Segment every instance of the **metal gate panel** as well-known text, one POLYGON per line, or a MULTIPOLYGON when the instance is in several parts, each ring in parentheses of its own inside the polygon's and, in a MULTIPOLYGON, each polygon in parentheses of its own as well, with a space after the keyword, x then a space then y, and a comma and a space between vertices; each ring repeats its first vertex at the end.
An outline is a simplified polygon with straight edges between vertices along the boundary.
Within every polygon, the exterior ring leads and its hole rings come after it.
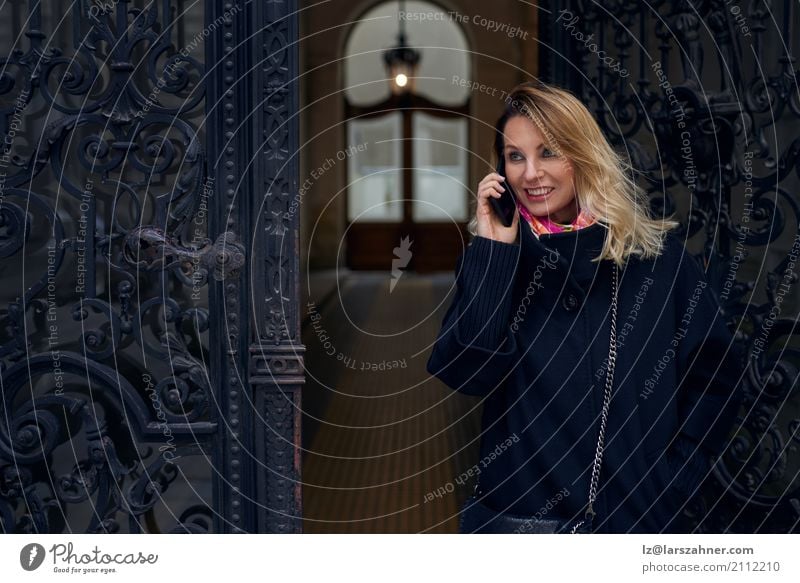
POLYGON ((290 531, 299 529, 299 413, 302 360, 297 327, 297 218, 284 215, 296 186, 296 12, 293 2, 245 1, 187 3, 173 0, 46 3, 31 1, 4 4, 3 58, 0 62, 0 254, 3 279, 0 342, 2 394, 0 422, 0 524, 4 532, 156 532, 290 531))

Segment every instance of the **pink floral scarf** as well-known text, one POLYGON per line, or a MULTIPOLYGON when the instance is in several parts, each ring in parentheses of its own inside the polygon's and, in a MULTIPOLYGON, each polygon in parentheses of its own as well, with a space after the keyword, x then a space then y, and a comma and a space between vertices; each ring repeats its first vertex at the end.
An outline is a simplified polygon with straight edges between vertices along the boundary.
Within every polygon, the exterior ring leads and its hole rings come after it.
POLYGON ((540 234, 556 233, 580 229, 590 225, 596 222, 595 218, 582 208, 576 218, 569 224, 560 224, 553 221, 547 216, 541 217, 534 216, 517 200, 517 206, 521 216, 526 220, 535 236, 538 238, 540 234))

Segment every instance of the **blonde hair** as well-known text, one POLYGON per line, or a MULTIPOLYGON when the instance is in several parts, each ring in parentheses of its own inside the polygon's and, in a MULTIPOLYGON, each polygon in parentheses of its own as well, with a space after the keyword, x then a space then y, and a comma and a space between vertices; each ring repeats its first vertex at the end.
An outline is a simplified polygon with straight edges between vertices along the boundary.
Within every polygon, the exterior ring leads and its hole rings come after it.
MULTIPOLYGON (((666 233, 680 225, 673 216, 656 219, 650 217, 648 196, 627 173, 633 169, 609 144, 591 113, 575 96, 565 90, 536 81, 521 84, 514 88, 508 96, 505 110, 495 126, 495 138, 492 156, 495 167, 503 155, 505 125, 512 116, 525 116, 536 124, 552 151, 570 161, 574 168, 574 181, 579 207, 586 210, 609 231, 600 255, 592 260, 612 259, 621 267, 629 255, 639 255, 643 260, 661 255, 666 233)), ((474 236, 477 232, 477 218, 474 213, 467 230, 474 236)), ((523 228, 527 228, 525 221, 521 218, 523 228)))

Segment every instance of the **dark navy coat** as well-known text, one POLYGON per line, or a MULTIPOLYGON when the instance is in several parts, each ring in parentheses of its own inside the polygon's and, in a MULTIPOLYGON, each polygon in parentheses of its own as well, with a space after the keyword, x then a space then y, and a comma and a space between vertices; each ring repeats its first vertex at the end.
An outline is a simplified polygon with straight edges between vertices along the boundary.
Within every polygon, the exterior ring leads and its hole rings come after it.
MULTIPOLYGON (((476 236, 457 260, 456 289, 426 369, 454 390, 484 398, 480 459, 491 458, 479 471, 481 501, 495 509, 520 515, 558 516, 573 519, 585 512, 602 408, 609 340, 612 261, 590 262, 599 253, 608 230, 599 223, 571 232, 542 235, 538 240, 524 221, 520 221, 520 244, 508 244, 476 236), (498 446, 514 435, 519 440, 497 454, 498 446)), ((617 325, 618 353, 594 523, 598 532, 683 532, 680 510, 724 446, 738 411, 743 357, 725 323, 717 299, 700 266, 674 234, 669 233, 661 256, 645 261, 632 256, 620 271, 617 325)))

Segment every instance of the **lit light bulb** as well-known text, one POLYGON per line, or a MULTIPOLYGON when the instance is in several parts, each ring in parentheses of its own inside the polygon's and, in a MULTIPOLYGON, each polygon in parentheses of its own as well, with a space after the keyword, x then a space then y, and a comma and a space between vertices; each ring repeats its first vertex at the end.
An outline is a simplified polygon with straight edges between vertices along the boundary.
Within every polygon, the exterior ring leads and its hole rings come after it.
POLYGON ((405 87, 408 82, 408 79, 406 75, 401 73, 397 75, 395 79, 395 83, 400 87, 405 87))

